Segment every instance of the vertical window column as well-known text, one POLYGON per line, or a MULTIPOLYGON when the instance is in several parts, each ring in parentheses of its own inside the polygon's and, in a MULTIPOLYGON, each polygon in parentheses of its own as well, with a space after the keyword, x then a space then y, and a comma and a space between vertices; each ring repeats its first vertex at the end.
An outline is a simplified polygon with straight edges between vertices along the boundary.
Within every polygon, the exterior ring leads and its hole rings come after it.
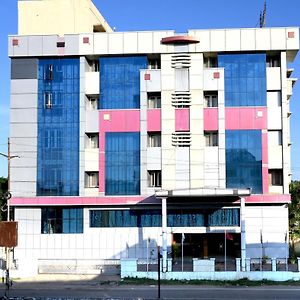
POLYGON ((38 136, 37 159, 37 196, 75 196, 79 195, 79 104, 79 82, 80 78, 79 67, 79 59, 63 58, 65 59, 40 59, 38 70, 38 136))
POLYGON ((107 132, 105 135, 105 195, 140 195, 140 132, 107 132))
POLYGON ((262 194, 262 134, 260 130, 226 130, 225 134, 226 138, 226 184, 227 188, 252 188, 252 193, 257 194, 262 194))

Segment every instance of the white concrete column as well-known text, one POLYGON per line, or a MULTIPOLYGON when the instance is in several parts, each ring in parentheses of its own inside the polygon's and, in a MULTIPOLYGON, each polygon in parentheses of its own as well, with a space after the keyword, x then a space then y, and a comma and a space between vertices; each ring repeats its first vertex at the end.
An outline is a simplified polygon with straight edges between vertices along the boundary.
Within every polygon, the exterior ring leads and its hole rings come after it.
POLYGON ((276 271, 276 267, 277 259, 276 258, 272 258, 271 260, 272 266, 272 271, 276 271))
POLYGON ((240 272, 241 270, 241 259, 240 258, 236 258, 236 272, 240 272))
POLYGON ((241 197, 240 200, 240 219, 241 237, 241 269, 243 272, 246 271, 246 248, 245 229, 245 198, 241 197))
POLYGON ((162 272, 164 272, 164 274, 167 270, 167 198, 162 198, 162 272))

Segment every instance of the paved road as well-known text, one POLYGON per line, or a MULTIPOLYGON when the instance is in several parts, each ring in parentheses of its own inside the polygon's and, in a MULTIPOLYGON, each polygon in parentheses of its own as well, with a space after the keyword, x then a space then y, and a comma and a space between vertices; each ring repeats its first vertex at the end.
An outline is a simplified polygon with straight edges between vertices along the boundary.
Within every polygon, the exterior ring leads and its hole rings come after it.
MULTIPOLYGON (((56 299, 62 298, 75 299, 96 299, 157 299, 157 286, 147 285, 139 286, 110 284, 104 285, 97 283, 86 284, 82 285, 79 283, 73 284, 63 283, 35 283, 26 284, 16 284, 10 291, 10 297, 26 297, 56 299)), ((300 299, 300 287, 273 286, 255 287, 212 287, 185 285, 163 285, 161 291, 161 299, 241 299, 245 300, 262 299, 300 299)), ((4 295, 4 288, 1 284, 0 297, 4 295)))

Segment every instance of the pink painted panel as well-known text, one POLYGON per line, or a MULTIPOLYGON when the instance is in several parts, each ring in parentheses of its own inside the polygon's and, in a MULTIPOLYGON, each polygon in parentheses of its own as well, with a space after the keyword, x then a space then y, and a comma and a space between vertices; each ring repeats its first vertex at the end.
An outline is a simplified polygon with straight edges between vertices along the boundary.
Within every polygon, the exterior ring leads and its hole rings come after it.
POLYGON ((104 192, 105 190, 105 150, 105 132, 99 132, 99 192, 104 192))
POLYGON ((204 130, 218 130, 218 108, 205 108, 204 111, 204 130))
POLYGON ((148 109, 147 112, 147 131, 150 132, 160 132, 161 130, 161 109, 148 109))
POLYGON ((105 192, 105 151, 101 151, 101 149, 100 148, 99 161, 99 192, 105 192))
MULTIPOLYGON (((146 197, 140 196, 127 196, 123 197, 44 197, 22 198, 16 198, 18 197, 11 198, 10 203, 13 206, 32 206, 55 205, 106 205, 135 204, 139 203, 156 204, 161 203, 161 199, 157 199, 153 196, 146 197)), ((245 203, 290 203, 291 199, 290 194, 272 195, 253 195, 245 198, 245 203)), ((239 201, 235 202, 238 203, 239 201)))
POLYGON ((265 129, 262 133, 262 171, 263 189, 263 193, 266 194, 269 192, 269 184, 268 165, 268 135, 266 130, 265 129))
POLYGON ((138 204, 136 203, 147 201, 147 203, 160 203, 160 201, 153 196, 148 197, 138 196, 127 196, 123 197, 44 197, 22 198, 12 198, 9 203, 13 206, 20 206, 27 205, 33 206, 54 205, 108 205, 113 204, 117 205, 124 204, 138 204))
POLYGON ((180 131, 184 131, 185 132, 190 130, 190 109, 188 108, 177 108, 179 109, 175 109, 175 131, 182 132, 180 131))
POLYGON ((248 203, 290 203, 291 199, 290 195, 288 194, 274 195, 270 195, 255 195, 247 197, 245 197, 245 202, 248 203))
POLYGON ((102 132, 136 132, 140 131, 140 110, 102 110, 99 112, 100 118, 99 131, 102 132))
POLYGON ((235 107, 233 108, 225 108, 225 127, 227 130, 234 129, 267 129, 267 107, 254 107, 256 108, 250 107, 235 107))
POLYGON ((268 194, 269 192, 269 180, 268 167, 263 166, 262 169, 262 179, 263 183, 262 186, 263 192, 264 194, 268 194))

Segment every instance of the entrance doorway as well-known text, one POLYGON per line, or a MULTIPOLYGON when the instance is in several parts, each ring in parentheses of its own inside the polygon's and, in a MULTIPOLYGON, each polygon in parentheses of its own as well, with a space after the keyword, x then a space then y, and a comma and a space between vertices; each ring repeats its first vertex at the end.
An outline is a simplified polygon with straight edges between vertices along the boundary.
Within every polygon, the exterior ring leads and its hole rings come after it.
POLYGON ((226 236, 226 256, 229 258, 235 258, 240 257, 240 250, 241 246, 240 237, 240 233, 228 233, 225 235, 225 233, 186 233, 183 235, 180 233, 173 233, 172 252, 172 258, 181 258, 183 249, 183 257, 200 258, 216 258, 216 259, 224 257, 225 253, 225 238, 226 236), (181 243, 183 238, 183 244, 181 243))

